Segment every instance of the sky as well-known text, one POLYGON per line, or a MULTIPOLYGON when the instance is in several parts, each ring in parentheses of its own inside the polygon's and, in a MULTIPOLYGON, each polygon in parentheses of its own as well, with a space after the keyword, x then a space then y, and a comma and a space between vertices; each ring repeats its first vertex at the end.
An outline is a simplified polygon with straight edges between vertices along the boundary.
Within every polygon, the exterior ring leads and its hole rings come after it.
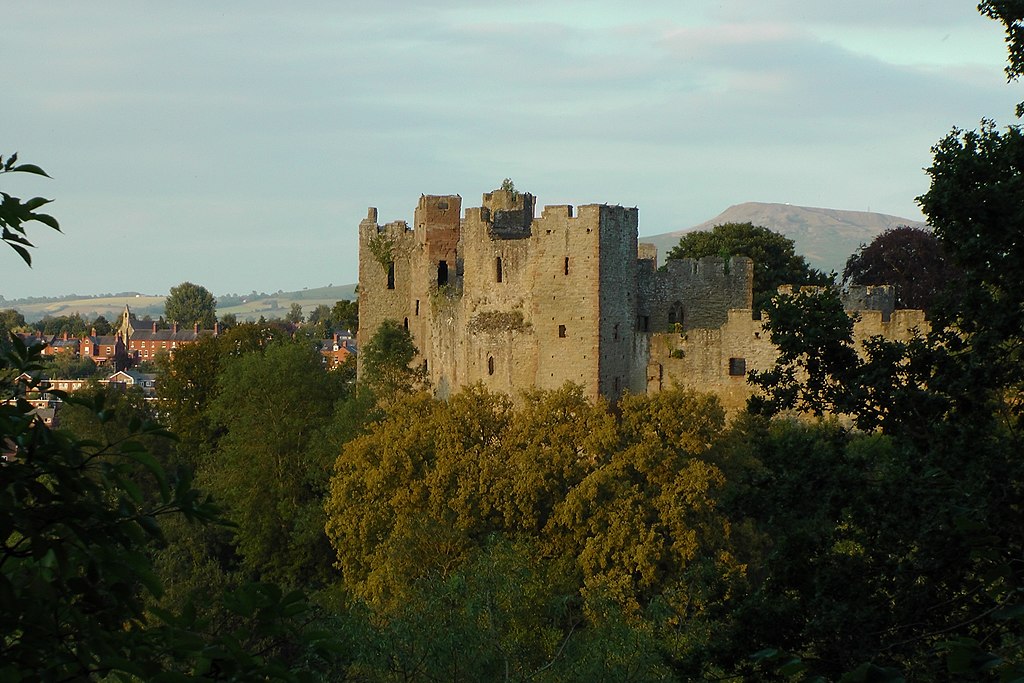
POLYGON ((464 207, 480 206, 481 196, 508 178, 543 205, 605 203, 639 207, 641 236, 683 229, 712 218, 733 204, 756 201, 885 213, 921 221, 915 198, 927 190, 931 147, 954 127, 975 128, 984 116, 1009 125, 1022 86, 1006 83, 1002 26, 979 15, 972 0, 863 0, 844 3, 798 0, 505 1, 469 0, 359 2, 254 0, 8 2, 1 10, 0 153, 42 166, 52 177, 0 175, 0 189, 15 195, 53 198, 48 210, 62 223, 63 235, 40 225, 29 235, 37 245, 30 270, 9 247, 0 249, 0 295, 10 298, 131 291, 160 295, 187 279, 219 295, 347 284, 357 281, 357 225, 376 206, 380 223, 411 219, 420 194, 461 194, 464 207))

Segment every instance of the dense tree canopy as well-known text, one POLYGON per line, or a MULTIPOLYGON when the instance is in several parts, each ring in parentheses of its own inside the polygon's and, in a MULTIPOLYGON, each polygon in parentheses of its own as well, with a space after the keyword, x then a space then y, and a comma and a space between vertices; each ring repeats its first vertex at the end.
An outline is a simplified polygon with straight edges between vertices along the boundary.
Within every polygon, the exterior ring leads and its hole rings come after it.
POLYGON ((684 234, 678 245, 669 252, 667 258, 700 258, 708 256, 747 256, 754 261, 753 292, 753 303, 755 310, 762 310, 781 285, 822 285, 831 283, 831 277, 810 267, 802 256, 796 254, 793 241, 767 228, 749 223, 728 223, 716 226, 710 231, 695 231, 684 234))
MULTIPOLYGON (((163 454, 148 448, 170 436, 151 416, 139 396, 94 387, 80 397, 51 392, 64 401, 66 422, 76 432, 46 427, 25 399, 0 402, 0 630, 0 679, 13 681, 128 680, 191 680, 294 681, 310 670, 309 657, 324 658, 293 619, 307 612, 304 598, 268 585, 246 584, 227 596, 206 592, 204 598, 232 616, 229 627, 209 633, 190 604, 174 610, 156 610, 152 604, 163 592, 163 582, 154 569, 153 552, 166 539, 160 521, 178 516, 194 523, 216 523, 219 511, 193 486, 186 471, 170 475, 161 461, 163 454), (285 642, 304 655, 287 663, 278 657, 285 642)), ((11 348, 0 354, 0 396, 22 395, 40 388, 32 379, 26 384, 15 378, 39 374, 41 347, 26 348, 19 338, 11 337, 11 348)), ((23 229, 5 222, 4 237, 28 263, 23 229), (18 231, 9 240, 8 226, 18 231)), ((4 210, 25 205, 4 194, 4 210)))
POLYGON ((186 281, 172 288, 165 302, 165 315, 168 320, 187 327, 199 324, 200 329, 212 329, 216 321, 216 301, 213 295, 204 287, 186 281))
POLYGON ((221 432, 215 454, 199 465, 199 482, 227 505, 228 516, 239 524, 234 541, 243 559, 244 566, 259 578, 270 579, 295 587, 322 583, 313 579, 328 573, 331 562, 324 533, 323 501, 332 454, 324 451, 322 430, 332 415, 334 402, 343 397, 346 388, 337 382, 339 375, 325 371, 318 351, 307 344, 280 340, 259 351, 226 358, 217 378, 217 391, 208 408, 215 429, 221 432))
POLYGON ((896 298, 896 308, 932 310, 937 303, 937 297, 948 289, 951 282, 956 282, 961 271, 951 263, 937 237, 930 230, 902 226, 885 231, 867 245, 863 245, 847 260, 843 273, 843 285, 894 285, 896 298))
MULTIPOLYGON (((783 349, 778 368, 756 378, 767 393, 754 404, 770 413, 795 406, 843 413, 865 429, 882 432, 862 434, 837 429, 813 451, 828 454, 828 464, 804 473, 799 444, 790 441, 777 451, 761 436, 753 450, 774 477, 757 502, 768 502, 790 487, 785 478, 796 476, 800 492, 780 508, 751 512, 788 555, 812 557, 813 571, 797 573, 784 556, 768 557, 763 569, 773 578, 760 606, 779 628, 776 643, 793 653, 802 668, 834 678, 846 671, 892 679, 902 672, 920 679, 1019 680, 1024 674, 1024 611, 1020 588, 1024 581, 1024 523, 1019 504, 1024 478, 1020 391, 1024 383, 1024 216, 1024 134, 1018 125, 1001 130, 986 120, 977 131, 954 130, 934 147, 930 190, 918 199, 941 246, 959 272, 949 283, 957 292, 936 304, 930 331, 906 343, 871 340, 863 355, 853 353, 847 322, 829 292, 778 299, 769 311, 769 334, 783 349), (800 511, 807 478, 814 478, 819 505, 800 511), (799 596, 795 611, 779 598, 786 595, 799 596), (828 506, 831 510, 815 524, 808 524, 828 506), (821 638, 840 629, 844 638, 821 638), (833 616, 841 618, 842 627, 828 624, 833 616)), ((1011 77, 1021 72, 1020 2, 985 2, 981 7, 1007 23, 1011 77)))
POLYGON ((410 332, 395 320, 388 319, 383 322, 370 340, 359 351, 362 361, 363 382, 383 400, 388 400, 397 394, 406 393, 421 387, 425 380, 425 373, 422 368, 412 368, 411 364, 418 353, 410 332))

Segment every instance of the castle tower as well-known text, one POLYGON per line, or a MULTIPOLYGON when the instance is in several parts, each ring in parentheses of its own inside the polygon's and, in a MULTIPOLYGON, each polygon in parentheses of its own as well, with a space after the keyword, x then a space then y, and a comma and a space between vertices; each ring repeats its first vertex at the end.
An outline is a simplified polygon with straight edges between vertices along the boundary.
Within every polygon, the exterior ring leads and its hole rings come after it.
POLYGON ((589 396, 616 399, 625 391, 645 390, 649 317, 641 306, 650 283, 640 277, 637 240, 638 214, 637 209, 595 204, 578 207, 578 215, 571 206, 547 206, 536 218, 534 196, 505 188, 484 194, 481 207, 468 209, 460 221, 461 199, 458 195, 421 195, 411 230, 404 220, 380 226, 373 208, 360 224, 360 345, 365 345, 385 319, 393 319, 411 332, 435 394, 443 397, 476 382, 514 396, 530 387, 556 389, 569 382, 581 385, 589 396))

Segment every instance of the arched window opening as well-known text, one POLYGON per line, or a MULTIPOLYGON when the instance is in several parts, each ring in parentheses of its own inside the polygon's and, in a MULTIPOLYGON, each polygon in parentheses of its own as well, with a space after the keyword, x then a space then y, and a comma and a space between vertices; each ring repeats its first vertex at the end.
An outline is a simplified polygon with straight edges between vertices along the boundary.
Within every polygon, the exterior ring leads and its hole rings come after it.
POLYGON ((405 319, 404 317, 404 329, 407 330, 409 329, 409 320, 407 316, 405 319))
POLYGON ((493 375, 495 368, 494 357, 488 357, 487 365, 488 367, 488 375, 493 375))

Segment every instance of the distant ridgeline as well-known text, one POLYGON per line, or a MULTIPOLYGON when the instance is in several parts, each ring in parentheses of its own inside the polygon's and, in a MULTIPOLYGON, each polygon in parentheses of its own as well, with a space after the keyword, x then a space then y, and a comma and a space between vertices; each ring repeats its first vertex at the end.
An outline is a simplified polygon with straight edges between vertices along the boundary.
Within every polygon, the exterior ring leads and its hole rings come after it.
MULTIPOLYGON (((556 389, 568 381, 581 385, 589 396, 616 400, 625 392, 655 392, 678 384, 718 394, 729 411, 742 407, 750 393, 745 376, 751 370, 769 370, 777 353, 752 311, 752 260, 744 257, 671 260, 663 271, 658 269, 656 246, 638 243, 638 209, 603 204, 547 206, 535 217, 534 196, 509 189, 483 194, 482 206, 461 212, 460 195, 421 196, 411 227, 404 220, 378 225, 375 207, 359 225, 360 347, 368 342, 385 319, 395 320, 411 332, 435 394, 444 397, 474 382, 514 396, 526 388, 556 389)), ((859 340, 873 333, 903 339, 925 324, 923 312, 892 311, 892 288, 876 287, 853 291, 847 307, 862 311, 856 334, 859 340)))
MULTIPOLYGON (((126 303, 130 303, 133 311, 142 318, 149 317, 156 319, 164 314, 165 295, 146 295, 135 292, 124 292, 115 294, 89 295, 72 294, 53 297, 30 297, 8 300, 0 296, 0 309, 15 308, 31 323, 47 317, 70 316, 78 315, 84 319, 91 320, 101 315, 111 320, 120 315, 126 303)), ((295 302, 310 310, 321 304, 333 305, 338 300, 355 298, 355 284, 304 289, 292 292, 279 291, 274 294, 253 291, 248 294, 228 294, 217 297, 217 311, 219 315, 234 314, 238 320, 256 320, 262 315, 269 318, 284 316, 295 302)))

